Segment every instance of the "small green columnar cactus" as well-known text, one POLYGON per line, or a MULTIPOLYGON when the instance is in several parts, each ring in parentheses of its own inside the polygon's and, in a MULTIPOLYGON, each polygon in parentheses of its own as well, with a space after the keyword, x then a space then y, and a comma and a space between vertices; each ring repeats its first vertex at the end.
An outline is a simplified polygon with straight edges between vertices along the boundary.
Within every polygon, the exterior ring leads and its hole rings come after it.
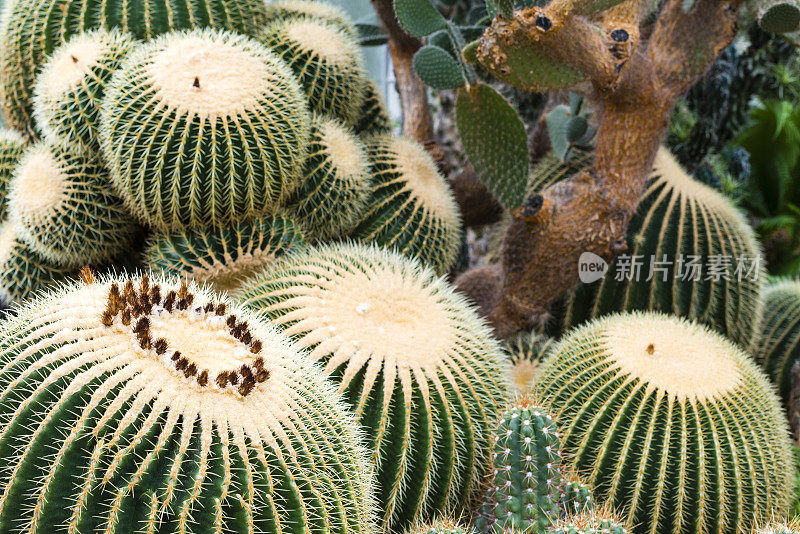
POLYGON ((467 302, 429 268, 398 253, 375 246, 340 244, 311 249, 280 261, 251 279, 239 298, 243 304, 266 316, 308 350, 312 359, 320 361, 358 417, 366 435, 376 473, 377 493, 384 531, 398 531, 433 513, 460 510, 481 484, 491 452, 489 421, 496 421, 505 401, 507 365, 498 342, 467 302))
POLYGON ((108 260, 129 247, 138 228, 118 197, 112 190, 107 172, 93 153, 79 149, 69 149, 43 140, 26 150, 15 172, 9 187, 9 215, 18 225, 21 237, 38 253, 54 264, 75 268, 108 260))
POLYGON ((338 534, 374 532, 371 479, 365 450, 359 444, 362 437, 354 421, 318 368, 285 337, 253 314, 196 286, 161 279, 91 278, 66 285, 28 304, 0 327, 0 398, 3 408, 0 418, 0 531, 113 533, 154 532, 266 532, 338 534))
POLYGON ((230 292, 240 287, 242 281, 280 256, 293 252, 305 246, 306 241, 301 230, 292 219, 282 213, 263 217, 251 222, 237 223, 233 226, 207 230, 189 230, 171 233, 157 233, 152 236, 145 253, 145 262, 152 270, 183 279, 192 279, 199 283, 210 283, 218 292, 230 292))
POLYGON ((259 216, 283 202, 299 181, 308 142, 310 123, 305 100, 294 76, 278 57, 256 41, 230 32, 197 30, 164 35, 139 47, 113 76, 102 110, 101 140, 115 186, 134 214, 149 225, 161 230, 220 227, 259 216))
POLYGON ((788 511, 794 482, 792 454, 786 419, 770 383, 748 354, 723 336, 697 323, 653 312, 633 312, 603 317, 576 329, 559 342, 545 362, 535 385, 545 404, 558 408, 563 450, 575 470, 585 475, 599 501, 621 509, 634 532, 644 534, 723 532, 748 532, 759 518, 771 511, 782 515, 788 511))
POLYGON ((22 131, 33 129, 32 98, 35 77, 48 57, 58 46, 77 34, 97 28, 118 28, 140 39, 148 39, 172 30, 207 27, 232 30, 251 36, 261 29, 266 16, 266 6, 262 0, 22 0, 7 3, 0 32, 0 98, 7 124, 22 131))
POLYGON ((13 175, 15 169, 27 146, 27 141, 20 133, 15 130, 0 128, 0 219, 5 218, 6 214, 8 187, 13 175))
POLYGON ((447 271, 457 255, 461 240, 461 217, 450 188, 438 171, 434 162, 421 145, 409 139, 390 136, 377 136, 369 139, 367 148, 370 166, 372 188, 368 202, 369 207, 352 233, 353 238, 360 241, 394 248, 408 255, 417 257, 434 267, 441 275, 447 271))
POLYGON ((567 306, 565 328, 575 326, 593 318, 618 311, 655 310, 699 321, 712 327, 746 347, 750 344, 762 312, 760 294, 766 279, 760 247, 753 230, 737 207, 719 192, 696 181, 683 170, 668 151, 662 148, 656 158, 653 179, 640 200, 637 210, 628 227, 627 252, 612 263, 603 279, 592 284, 582 284, 574 292, 567 306))
POLYGON ((34 96, 34 117, 38 126, 50 142, 67 146, 82 145, 85 149, 99 150, 99 124, 100 104, 111 77, 134 47, 134 42, 129 36, 118 31, 95 30, 87 33, 77 35, 54 51, 38 76, 34 96))
POLYGON ((374 81, 368 80, 365 90, 365 96, 358 120, 354 128, 356 133, 363 136, 391 134, 392 128, 392 124, 380 90, 374 81))
POLYGON ((281 0, 267 4, 266 12, 266 24, 287 19, 305 20, 309 19, 331 23, 348 33, 351 37, 356 38, 358 34, 352 20, 345 11, 332 3, 316 0, 281 0))
POLYGON ((339 238, 351 231, 366 209, 369 192, 369 168, 365 147, 358 137, 338 120, 317 115, 312 124, 311 140, 301 183, 287 202, 287 208, 307 230, 309 237, 315 239, 339 238))
POLYGON ((622 521, 615 517, 608 510, 591 510, 568 516, 557 522, 550 531, 551 534, 627 534, 628 532, 622 521))
POLYGON ((333 116, 348 124, 356 124, 364 101, 366 82, 361 53, 354 39, 337 25, 323 20, 288 18, 274 21, 265 28, 262 37, 263 42, 288 63, 305 91, 312 111, 333 116))
POLYGON ((535 332, 527 332, 518 335, 504 342, 504 346, 510 358, 512 366, 511 370, 512 384, 517 394, 529 394, 534 382, 535 374, 540 366, 542 360, 555 343, 553 339, 535 332))
POLYGON ((6 220, 0 224, 0 302, 7 305, 21 302, 30 298, 37 293, 44 290, 50 285, 77 274, 75 270, 51 264, 34 250, 25 242, 20 239, 17 227, 14 223, 6 220))
POLYGON ((582 481, 573 474, 562 473, 562 479, 561 494, 559 504, 562 517, 568 517, 590 511, 594 505, 594 500, 590 486, 582 481))
POLYGON ((764 315, 759 330, 753 340, 750 351, 776 385, 784 401, 789 401, 792 387, 791 369, 793 365, 800 360, 800 281, 796 280, 784 279, 771 284, 764 289, 763 302, 764 315))
POLYGON ((524 396, 502 415, 494 434, 493 472, 489 488, 476 523, 478 530, 485 532, 544 532, 559 516, 561 454, 558 430, 548 411, 524 396))

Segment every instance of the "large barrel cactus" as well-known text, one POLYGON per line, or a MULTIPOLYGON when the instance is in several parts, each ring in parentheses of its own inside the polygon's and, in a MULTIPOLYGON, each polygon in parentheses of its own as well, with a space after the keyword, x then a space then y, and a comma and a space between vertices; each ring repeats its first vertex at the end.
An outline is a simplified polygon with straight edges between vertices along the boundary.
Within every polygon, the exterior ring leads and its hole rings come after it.
POLYGON ((545 403, 558 408, 563 450, 575 469, 585 474, 594 488, 596 498, 623 510, 634 532, 655 534, 721 532, 749 532, 756 520, 772 512, 787 513, 793 486, 793 463, 786 419, 768 379, 738 346, 704 326, 681 319, 652 312, 605 316, 573 331, 554 348, 535 384, 545 403))
POLYGON ((359 444, 358 427, 318 368, 286 338, 252 314, 197 287, 172 281, 91 278, 62 287, 21 309, 18 316, 0 325, 0 455, 0 531, 115 533, 152 532, 266 532, 339 534, 372 532, 371 484, 366 454, 359 444))
POLYGON ((206 29, 162 36, 138 48, 114 75, 104 101, 101 124, 101 142, 116 187, 135 215, 153 227, 164 230, 181 230, 185 228, 219 227, 256 217, 283 202, 296 185, 302 170, 310 128, 306 102, 292 73, 277 56, 255 41, 237 34, 206 29))
POLYGON ((278 0, 267 4, 266 24, 285 19, 308 20, 308 19, 333 23, 356 38, 357 33, 352 20, 343 9, 329 2, 314 0, 278 0))
POLYGON ((759 331, 752 341, 751 352, 776 385, 784 401, 788 403, 792 388, 792 367, 800 358, 800 281, 785 279, 776 282, 766 287, 763 294, 764 314, 759 331))
POLYGON ((377 473, 377 492, 385 530, 399 530, 436 512, 458 510, 481 484, 491 451, 490 428, 504 404, 508 385, 505 379, 506 364, 501 350, 488 329, 462 297, 430 269, 398 253, 380 248, 346 244, 311 249, 278 263, 252 279, 241 300, 245 305, 263 313, 309 350, 312 358, 323 363, 363 426, 377 473))
POLYGON ((667 150, 662 148, 656 158, 652 181, 640 200, 638 208, 628 227, 628 251, 613 262, 604 278, 596 283, 580 285, 575 291, 567 307, 565 327, 576 326, 592 318, 619 311, 655 310, 697 320, 714 328, 744 346, 749 344, 761 313, 759 294, 766 278, 759 245, 752 229, 733 203, 717 191, 696 181, 681 168, 667 150))
POLYGON ((368 80, 365 90, 364 102, 360 111, 358 121, 354 128, 357 134, 364 136, 390 134, 392 130, 392 124, 382 95, 376 83, 372 80, 368 80))
POLYGON ((180 232, 153 234, 145 252, 145 261, 151 269, 184 279, 192 279, 199 283, 209 283, 219 292, 230 292, 239 288, 243 280, 276 259, 305 246, 306 242, 302 231, 292 219, 282 213, 270 216, 265 216, 254 221, 238 223, 229 227, 206 230, 187 230, 180 232))
POLYGON ((370 138, 367 146, 371 172, 371 190, 367 210, 352 233, 353 237, 360 241, 394 248, 408 255, 417 257, 430 265, 441 274, 447 272, 457 255, 461 242, 461 220, 459 211, 447 182, 439 173, 434 162, 421 145, 409 139, 385 135, 370 138))
POLYGON ((17 0, 8 2, 0 29, 0 95, 6 123, 18 129, 25 130, 32 127, 32 96, 35 76, 49 55, 61 44, 74 35, 96 28, 119 28, 141 39, 148 39, 171 30, 207 27, 232 30, 253 36, 260 28, 266 18, 266 6, 262 0, 17 0))
POLYGON ((34 145, 25 152, 15 172, 9 188, 9 215, 19 226, 20 235, 35 250, 52 263, 75 268, 108 260, 129 248, 138 228, 113 190, 107 172, 95 154, 87 150, 66 148, 44 141, 34 145))

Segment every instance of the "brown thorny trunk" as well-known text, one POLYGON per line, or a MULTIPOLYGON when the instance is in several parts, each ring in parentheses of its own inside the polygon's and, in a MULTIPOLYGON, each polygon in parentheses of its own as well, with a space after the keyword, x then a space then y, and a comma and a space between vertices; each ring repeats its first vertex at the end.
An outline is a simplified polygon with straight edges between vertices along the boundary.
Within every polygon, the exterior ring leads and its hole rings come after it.
MULTIPOLYGON (((577 260, 583 252, 592 252, 608 260, 625 250, 627 227, 646 184, 657 149, 668 128, 670 112, 678 98, 700 78, 716 57, 735 37, 738 0, 699 0, 690 12, 684 12, 681 0, 668 0, 645 46, 640 44, 610 70, 615 51, 575 42, 575 53, 590 76, 593 88, 587 93, 597 105, 599 124, 594 164, 592 168, 546 189, 514 212, 505 236, 501 264, 467 271, 457 281, 458 287, 468 295, 488 318, 499 337, 507 337, 520 330, 529 328, 546 318, 549 306, 571 288, 577 280, 577 260), (609 85, 609 72, 617 72, 616 79, 609 85)), ((419 124, 426 122, 418 113, 428 113, 427 104, 405 99, 424 98, 425 92, 413 71, 411 56, 396 58, 394 43, 392 52, 397 76, 403 98, 406 120, 413 121, 403 132, 418 139, 419 124), (406 76, 415 79, 406 89, 402 84, 406 76)), ((570 15, 572 0, 552 0, 547 7, 515 12, 516 28, 526 32, 526 23, 542 11, 550 17, 555 28, 567 28, 579 18, 570 15)), ((627 0, 624 4, 607 12, 601 21, 607 33, 618 27, 631 29, 631 23, 640 20, 645 1, 627 0)), ((373 0, 384 22, 390 0, 373 0)), ((559 44, 563 46, 575 39, 564 39, 559 44)), ((559 55, 569 56, 569 51, 560 50, 559 55)), ((491 26, 484 38, 492 32, 491 26)))

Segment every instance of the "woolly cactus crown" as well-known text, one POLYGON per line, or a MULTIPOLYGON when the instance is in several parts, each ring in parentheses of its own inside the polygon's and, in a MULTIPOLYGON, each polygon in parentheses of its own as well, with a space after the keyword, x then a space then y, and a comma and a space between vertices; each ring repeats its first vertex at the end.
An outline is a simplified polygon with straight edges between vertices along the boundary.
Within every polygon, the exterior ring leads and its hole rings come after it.
POLYGON ((310 249, 276 264, 253 279, 241 299, 244 304, 264 314, 310 351, 311 358, 324 362, 326 371, 340 384, 340 389, 365 428, 377 471, 378 493, 385 530, 407 527, 426 515, 462 506, 481 481, 490 446, 488 439, 490 421, 494 421, 508 389, 503 354, 488 328, 462 297, 430 269, 396 252, 373 246, 342 244, 310 249))
POLYGON ((6 408, 0 416, 0 452, 5 460, 0 468, 0 531, 19 527, 80 532, 214 529, 227 532, 280 531, 299 534, 309 530, 324 533, 372 533, 370 476, 357 428, 318 369, 290 341, 250 313, 195 286, 144 278, 137 280, 114 278, 71 284, 30 305, 0 327, 0 398, 6 408))
POLYGON ((301 173, 309 132, 309 117, 306 103, 295 78, 283 62, 264 46, 246 37, 229 32, 197 30, 164 35, 138 48, 113 77, 103 108, 101 141, 117 189, 135 214, 150 225, 160 229, 206 228, 254 218, 279 205, 294 188, 301 173), (155 145, 162 147, 158 151, 150 150, 155 145))

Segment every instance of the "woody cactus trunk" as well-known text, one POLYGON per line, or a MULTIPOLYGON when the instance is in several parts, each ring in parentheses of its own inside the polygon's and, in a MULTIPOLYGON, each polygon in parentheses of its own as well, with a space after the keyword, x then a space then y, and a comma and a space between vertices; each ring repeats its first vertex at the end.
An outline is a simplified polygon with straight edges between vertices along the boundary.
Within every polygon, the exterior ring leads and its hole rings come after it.
MULTIPOLYGON (((525 91, 556 92, 567 88, 587 95, 598 108, 595 158, 591 167, 532 196, 503 198, 503 184, 488 184, 511 214, 511 222, 506 230, 500 265, 473 269, 460 276, 456 284, 487 312, 497 334, 505 338, 546 318, 548 307, 576 282, 578 259, 583 252, 592 252, 608 260, 626 250, 625 231, 647 181, 657 149, 669 124, 669 114, 678 98, 703 75, 718 54, 734 39, 740 0, 697 0, 688 11, 683 0, 667 0, 653 25, 643 25, 651 2, 636 0, 597 2, 574 0, 552 0, 548 5, 511 11, 510 2, 488 2, 499 10, 479 40, 464 47, 462 57, 477 62, 498 79, 525 91)), ((467 69, 458 97, 466 107, 482 98, 488 86, 477 82, 467 69)), ((501 162, 488 148, 474 166, 490 176, 501 162)), ((396 28, 396 21, 381 8, 392 0, 373 0, 388 29, 396 28)), ((417 134, 406 125, 406 133, 426 142, 427 130, 415 114, 417 134)), ((399 0, 394 1, 398 21, 409 31, 406 15, 420 12, 398 10, 399 0)), ((471 160, 466 131, 460 134, 471 160)), ((390 40, 397 39, 396 32, 389 31, 390 40)))

